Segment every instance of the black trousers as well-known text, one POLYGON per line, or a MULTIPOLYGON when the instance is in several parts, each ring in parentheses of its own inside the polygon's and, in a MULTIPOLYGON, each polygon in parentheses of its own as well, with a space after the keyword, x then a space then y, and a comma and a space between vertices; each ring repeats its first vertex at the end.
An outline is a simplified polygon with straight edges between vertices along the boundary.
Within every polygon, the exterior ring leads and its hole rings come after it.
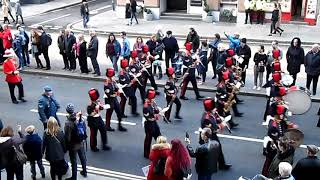
POLYGON ((159 126, 156 121, 149 121, 147 120, 144 125, 145 132, 144 149, 144 156, 145 158, 149 158, 149 157, 151 146, 152 139, 153 137, 155 141, 161 134, 159 126))
POLYGON ((44 58, 46 62, 46 68, 51 68, 50 63, 50 61, 48 53, 48 47, 42 50, 42 51, 44 58))
POLYGON ((127 99, 128 97, 131 105, 131 112, 132 114, 136 114, 137 112, 137 99, 135 95, 131 96, 127 96, 126 98, 123 94, 120 95, 121 99, 120 104, 121 113, 123 116, 125 112, 125 108, 127 99))
POLYGON ((68 59, 66 54, 64 53, 61 54, 63 58, 64 68, 65 69, 69 69, 70 66, 69 65, 68 59))
POLYGON ((38 68, 43 68, 43 65, 39 57, 40 55, 40 53, 35 53, 35 58, 37 65, 38 68))
MULTIPOLYGON (((179 116, 181 107, 181 103, 178 97, 176 96, 174 100, 173 101, 174 104, 176 104, 176 111, 175 115, 178 116, 179 116)), ((170 120, 171 109, 172 109, 173 104, 171 104, 168 111, 165 112, 165 116, 167 120, 170 120)), ((167 106, 169 105, 172 100, 172 96, 166 96, 167 106)))
POLYGON ((78 57, 80 69, 81 73, 88 73, 89 72, 88 67, 87 61, 87 57, 78 57))
POLYGON ((135 18, 136 23, 138 24, 138 21, 136 16, 136 12, 131 12, 131 13, 130 26, 132 23, 133 18, 135 18))
POLYGON ((248 21, 248 17, 251 25, 252 23, 252 10, 248 9, 246 10, 245 11, 245 16, 246 14, 245 23, 246 25, 248 21))
POLYGON ((317 124, 317 127, 320 127, 320 116, 317 124))
POLYGON ((247 65, 243 65, 241 64, 240 66, 242 70, 241 76, 241 80, 245 85, 246 79, 246 73, 245 66, 247 65))
POLYGON ((23 98, 24 96, 24 91, 22 82, 17 82, 19 83, 8 83, 10 93, 11 99, 12 101, 16 101, 17 100, 15 96, 14 89, 15 91, 15 86, 17 86, 19 91, 19 95, 18 98, 19 100, 23 98))
POLYGON ((148 79, 150 82, 152 87, 156 90, 158 90, 158 87, 156 83, 153 75, 152 74, 152 68, 147 69, 148 72, 144 72, 146 71, 143 72, 145 78, 144 79, 144 83, 146 86, 148 79))
POLYGON ((67 53, 67 59, 70 65, 70 70, 75 70, 76 68, 76 61, 75 57, 73 53, 67 53))
POLYGON ((219 144, 219 152, 218 163, 219 167, 222 167, 226 164, 224 156, 222 149, 222 146, 218 137, 216 133, 213 133, 212 136, 212 140, 216 140, 219 144))
POLYGON ((292 86, 294 86, 296 82, 297 76, 297 74, 293 74, 291 73, 289 74, 293 77, 293 81, 292 86))
POLYGON ((146 91, 145 93, 146 86, 145 85, 141 85, 137 84, 134 88, 134 94, 136 94, 136 90, 139 89, 140 95, 140 97, 143 104, 146 97, 146 91))
POLYGON ((96 57, 92 56, 94 57, 90 57, 91 59, 92 64, 94 71, 94 73, 100 76, 101 74, 99 65, 96 57))
POLYGON ((80 160, 82 167, 83 172, 87 172, 86 165, 86 159, 85 150, 83 146, 80 146, 82 147, 78 150, 69 150, 69 154, 72 170, 72 178, 70 179, 75 180, 77 180, 77 153, 80 160))
POLYGON ((275 32, 276 30, 276 26, 275 28, 277 21, 272 21, 271 23, 270 30, 270 34, 275 33, 277 32, 275 32))
POLYGON ((18 16, 16 16, 16 22, 18 25, 18 17, 20 16, 22 22, 23 25, 24 23, 24 21, 22 15, 20 15, 18 16))
POLYGON ((307 79, 306 86, 309 91, 310 89, 311 82, 313 82, 313 95, 315 95, 317 90, 317 86, 319 75, 308 75, 307 73, 307 79))
POLYGON ((59 173, 55 171, 61 167, 58 166, 61 166, 61 161, 57 161, 55 162, 50 162, 50 175, 52 180, 56 180, 56 175, 58 178, 58 180, 62 180, 62 175, 59 175, 59 173))
POLYGON ((23 165, 11 165, 6 168, 7 176, 7 180, 14 180, 14 175, 16 176, 16 180, 23 180, 23 165))
POLYGON ((165 59, 166 69, 170 67, 170 64, 173 65, 171 64, 173 59, 174 59, 175 55, 175 53, 174 52, 166 51, 165 52, 165 59))
POLYGON ((114 111, 116 112, 118 120, 118 124, 119 126, 121 125, 122 115, 120 108, 120 105, 116 97, 115 98, 111 97, 111 98, 106 99, 106 102, 105 103, 110 105, 110 107, 111 108, 107 109, 106 114, 106 129, 111 128, 111 124, 110 123, 113 112, 114 111))
POLYGON ((264 18, 265 14, 264 16, 265 12, 262 10, 258 10, 257 13, 257 24, 263 24, 264 22, 264 18))
POLYGON ((269 114, 270 100, 269 96, 268 98, 265 109, 263 120, 266 121, 267 117, 269 114))
POLYGON ((4 17, 4 25, 6 23, 10 24, 10 22, 8 18, 9 17, 4 17))
POLYGON ((107 143, 107 134, 106 127, 101 117, 94 117, 94 121, 96 121, 96 125, 91 127, 89 125, 90 129, 90 145, 91 149, 93 149, 97 148, 97 134, 99 130, 101 136, 102 146, 105 146, 107 143))
POLYGON ((197 86, 197 82, 195 77, 193 77, 187 76, 183 82, 183 84, 181 90, 181 96, 184 97, 187 89, 187 87, 190 81, 192 83, 193 89, 196 95, 196 97, 199 97, 200 95, 199 90, 197 86))
POLYGON ((267 65, 266 68, 266 82, 270 81, 269 80, 269 77, 272 72, 272 68, 271 65, 267 65))

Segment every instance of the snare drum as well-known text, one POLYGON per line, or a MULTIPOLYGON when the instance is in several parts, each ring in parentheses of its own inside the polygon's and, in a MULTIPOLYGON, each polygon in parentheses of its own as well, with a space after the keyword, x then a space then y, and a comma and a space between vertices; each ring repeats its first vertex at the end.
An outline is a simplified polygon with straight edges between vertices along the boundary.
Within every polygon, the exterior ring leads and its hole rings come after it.
POLYGON ((310 91, 305 88, 297 86, 294 86, 290 87, 287 93, 283 98, 288 104, 289 110, 294 114, 303 114, 307 112, 310 109, 312 101, 311 100, 311 95, 310 91))
POLYGON ((284 86, 289 87, 291 86, 294 80, 292 76, 288 74, 283 73, 281 78, 281 82, 284 86))

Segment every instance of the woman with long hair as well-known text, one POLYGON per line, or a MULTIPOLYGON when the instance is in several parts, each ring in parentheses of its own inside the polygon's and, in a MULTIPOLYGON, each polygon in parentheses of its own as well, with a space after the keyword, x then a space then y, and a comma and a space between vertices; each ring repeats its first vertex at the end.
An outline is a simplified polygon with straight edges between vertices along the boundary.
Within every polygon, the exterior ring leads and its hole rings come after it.
POLYGON ((65 158, 64 160, 64 155, 66 152, 66 148, 64 138, 64 134, 60 129, 59 125, 57 121, 54 117, 50 117, 47 123, 47 128, 45 132, 44 131, 43 144, 43 149, 42 149, 45 155, 45 159, 50 162, 50 171, 51 179, 54 180, 56 179, 56 176, 58 176, 58 180, 62 180, 62 176, 66 173, 67 168, 65 158))
POLYGON ((141 36, 138 36, 136 40, 136 42, 133 47, 134 48, 132 49, 137 51, 138 57, 140 57, 142 53, 142 51, 144 44, 143 40, 141 36))
POLYGON ((118 74, 118 67, 117 63, 121 52, 121 46, 119 42, 116 39, 115 35, 112 33, 110 33, 108 39, 106 46, 106 53, 107 57, 109 57, 112 62, 114 70, 115 70, 116 74, 118 74))
POLYGON ((291 44, 287 51, 286 55, 287 63, 287 69, 289 73, 293 78, 293 80, 294 80, 292 85, 294 86, 297 78, 297 74, 300 73, 300 69, 302 64, 304 64, 304 59, 305 55, 304 50, 301 46, 301 42, 300 38, 296 37, 292 39, 291 44))
POLYGON ((42 64, 42 63, 39 57, 41 53, 40 52, 39 50, 40 46, 40 37, 38 33, 33 29, 31 31, 31 49, 33 56, 34 57, 35 57, 36 62, 37 66, 36 69, 42 69, 45 67, 42 64))
POLYGON ((175 139, 171 141, 171 151, 169 156, 167 159, 165 169, 165 174, 169 179, 170 180, 182 180, 189 171, 191 168, 191 159, 187 149, 179 139, 175 139))

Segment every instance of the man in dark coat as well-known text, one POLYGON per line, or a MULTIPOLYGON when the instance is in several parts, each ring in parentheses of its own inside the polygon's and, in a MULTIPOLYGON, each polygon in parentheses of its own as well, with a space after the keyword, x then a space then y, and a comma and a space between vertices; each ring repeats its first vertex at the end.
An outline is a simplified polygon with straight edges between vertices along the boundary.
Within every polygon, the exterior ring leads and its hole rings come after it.
POLYGON ((87 24, 89 21, 89 9, 87 0, 82 0, 82 4, 80 8, 80 13, 83 19, 83 27, 86 28, 87 28, 87 24))
POLYGON ((311 81, 313 81, 313 95, 316 95, 317 85, 320 72, 320 55, 319 48, 320 48, 319 44, 316 44, 312 46, 312 50, 308 52, 305 58, 305 62, 304 63, 305 67, 305 71, 307 74, 307 80, 306 85, 307 89, 310 89, 311 81))
POLYGON ((297 75, 300 71, 301 64, 303 64, 305 55, 304 50, 301 46, 301 42, 300 38, 295 37, 291 42, 291 46, 288 49, 286 54, 287 64, 287 69, 289 73, 293 78, 294 80, 292 85, 295 85, 297 75))
POLYGON ((94 71, 93 74, 96 76, 100 76, 101 74, 99 66, 97 59, 98 51, 98 46, 99 42, 95 31, 90 31, 89 36, 90 34, 91 39, 89 43, 87 51, 88 53, 88 57, 90 57, 94 71))
POLYGON ((187 145, 188 143, 187 148, 189 152, 190 156, 196 158, 196 162, 195 167, 196 167, 196 171, 198 174, 198 179, 201 180, 207 180, 212 178, 212 174, 217 172, 217 167, 219 154, 220 152, 219 143, 216 141, 211 139, 212 132, 210 128, 204 128, 201 133, 201 138, 204 142, 204 144, 199 145, 196 150, 195 152, 190 145, 190 140, 186 139, 187 145))
POLYGON ((73 46, 76 42, 76 38, 75 37, 69 29, 66 29, 65 32, 65 38, 64 42, 65 46, 65 51, 68 62, 69 64, 70 62, 70 71, 74 72, 76 68, 76 61, 73 46))
POLYGON ((197 33, 194 28, 190 28, 190 31, 187 37, 185 44, 187 43, 191 43, 192 45, 192 49, 194 54, 196 52, 200 45, 200 38, 198 34, 197 33))
POLYGON ((313 145, 308 145, 307 148, 307 157, 300 160, 298 162, 294 168, 292 172, 293 177, 294 175, 295 180, 313 180, 320 179, 320 161, 318 157, 317 156, 318 151, 319 153, 319 149, 317 146, 313 145))
POLYGON ((243 58, 243 62, 240 65, 241 69, 242 67, 241 82, 242 80, 243 84, 245 84, 246 76, 246 71, 248 67, 250 58, 251 58, 251 51, 250 47, 245 43, 247 42, 246 38, 242 38, 240 43, 240 47, 236 50, 238 56, 242 57, 243 58))
POLYGON ((60 32, 60 36, 59 34, 57 42, 59 48, 59 52, 62 56, 63 58, 64 66, 63 70, 65 70, 69 69, 69 63, 66 55, 65 48, 65 30, 61 30, 60 32))
POLYGON ((39 30, 40 38, 40 46, 39 50, 43 55, 46 62, 46 70, 50 70, 51 69, 49 56, 48 53, 50 44, 49 46, 48 41, 48 39, 52 37, 49 37, 49 36, 44 30, 42 26, 38 26, 40 27, 37 27, 38 32, 39 30))
POLYGON ((172 61, 174 59, 175 55, 179 50, 178 42, 177 42, 176 38, 172 36, 172 31, 167 31, 167 36, 163 39, 163 43, 165 47, 164 49, 165 51, 165 57, 166 69, 169 68, 169 61, 172 61))

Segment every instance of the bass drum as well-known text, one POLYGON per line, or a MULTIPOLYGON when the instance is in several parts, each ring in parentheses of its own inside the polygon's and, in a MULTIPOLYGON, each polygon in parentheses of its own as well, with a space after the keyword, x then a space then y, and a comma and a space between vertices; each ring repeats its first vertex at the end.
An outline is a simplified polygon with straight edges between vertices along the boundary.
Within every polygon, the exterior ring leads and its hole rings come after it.
POLYGON ((306 113, 307 112, 308 112, 311 107, 312 102, 310 97, 311 95, 310 91, 302 87, 297 86, 294 86, 290 87, 287 93, 283 98, 288 104, 289 109, 292 113, 297 115, 306 113))

